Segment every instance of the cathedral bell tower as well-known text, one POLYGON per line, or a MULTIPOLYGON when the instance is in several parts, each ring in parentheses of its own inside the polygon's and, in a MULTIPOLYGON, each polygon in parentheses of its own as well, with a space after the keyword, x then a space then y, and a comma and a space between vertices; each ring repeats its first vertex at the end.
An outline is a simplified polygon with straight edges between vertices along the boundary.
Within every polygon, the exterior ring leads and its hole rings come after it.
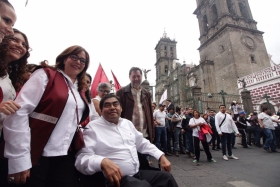
POLYGON ((248 1, 249 0, 197 0, 197 7, 194 13, 197 17, 200 31, 200 47, 198 48, 200 55, 200 63, 199 70, 197 70, 198 78, 198 83, 204 92, 220 92, 223 88, 227 93, 238 94, 237 83, 238 78, 255 72, 270 66, 270 62, 263 38, 263 33, 257 29, 257 23, 253 18, 248 1))
POLYGON ((176 44, 177 42, 173 39, 172 41, 169 37, 168 38, 166 33, 165 30, 163 35, 160 39, 158 43, 155 48, 156 52, 156 64, 155 62, 156 70, 156 76, 155 97, 156 101, 158 104, 163 93, 166 88, 167 80, 169 76, 172 66, 174 60, 177 60, 176 44))

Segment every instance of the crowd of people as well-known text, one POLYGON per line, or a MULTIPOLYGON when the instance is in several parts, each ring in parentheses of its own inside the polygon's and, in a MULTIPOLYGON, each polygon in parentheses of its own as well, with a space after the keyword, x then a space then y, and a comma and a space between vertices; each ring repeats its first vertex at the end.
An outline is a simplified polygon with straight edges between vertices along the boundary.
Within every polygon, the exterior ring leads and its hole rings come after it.
POLYGON ((220 105, 218 114, 217 112, 207 107, 203 115, 198 112, 198 111, 188 107, 184 108, 177 107, 174 110, 174 104, 171 105, 171 100, 167 100, 167 105, 159 104, 159 108, 156 110, 156 103, 153 103, 156 138, 156 145, 166 151, 166 155, 170 155, 174 154, 177 158, 180 154, 186 154, 193 158, 193 162, 195 163, 199 162, 200 155, 200 151, 204 150, 207 156, 208 161, 212 162, 216 162, 212 157, 209 149, 209 145, 212 146, 212 151, 217 151, 222 150, 222 156, 224 160, 233 159, 239 159, 232 154, 232 149, 236 149, 236 137, 241 137, 241 146, 244 148, 250 149, 254 146, 261 148, 268 152, 278 152, 276 148, 280 148, 280 108, 276 115, 270 111, 267 107, 263 107, 260 113, 255 112, 248 115, 234 100, 228 110, 225 105, 220 105), (165 133, 163 128, 160 132, 157 128, 163 127, 162 122, 158 123, 158 113, 165 113, 160 115, 161 121, 165 118, 165 133), (200 138, 200 131, 204 132, 205 138, 200 138), (199 145, 200 141, 203 148, 202 150, 199 145), (204 129, 208 127, 208 131, 204 129), (261 145, 261 137, 263 141, 261 145), (227 149, 228 154, 225 153, 227 149))
POLYGON ((199 112, 190 108, 183 109, 174 106, 170 100, 165 101, 167 105, 160 103, 158 110, 156 103, 152 103, 152 98, 149 91, 141 87, 142 79, 142 69, 133 66, 128 73, 130 83, 115 93, 111 93, 111 85, 107 83, 100 83, 97 88, 98 95, 92 99, 90 89, 92 78, 87 72, 90 62, 90 56, 86 49, 77 45, 68 47, 57 55, 54 66, 48 65, 47 61, 43 61, 38 65, 28 63, 30 52, 28 37, 22 32, 12 27, 16 21, 16 14, 13 7, 8 0, 0 0, 0 128, 1 132, 0 147, 0 186, 65 186, 69 187, 86 186, 104 186, 165 187, 174 187, 178 186, 174 178, 170 173, 171 169, 171 164, 165 156, 187 154, 194 159, 194 163, 200 162, 200 142, 203 147, 209 162, 217 162, 212 157, 209 145, 211 141, 212 150, 222 149, 223 160, 239 159, 232 154, 235 136, 243 136, 242 145, 248 148, 251 142, 246 140, 246 133, 254 134, 254 144, 261 146, 260 142, 261 132, 265 135, 264 149, 269 152, 276 152, 275 143, 276 136, 275 125, 279 120, 270 117, 269 109, 264 108, 257 118, 255 113, 251 119, 246 119, 242 112, 235 113, 239 108, 232 106, 234 113, 234 118, 226 112, 226 106, 220 105, 218 113, 210 109, 208 113, 201 116, 199 112), (150 155, 158 160, 160 168, 151 167, 150 155), (85 180, 85 176, 93 177, 101 173, 101 177, 95 177, 93 181, 85 180), (247 122, 255 124, 248 128, 247 122))

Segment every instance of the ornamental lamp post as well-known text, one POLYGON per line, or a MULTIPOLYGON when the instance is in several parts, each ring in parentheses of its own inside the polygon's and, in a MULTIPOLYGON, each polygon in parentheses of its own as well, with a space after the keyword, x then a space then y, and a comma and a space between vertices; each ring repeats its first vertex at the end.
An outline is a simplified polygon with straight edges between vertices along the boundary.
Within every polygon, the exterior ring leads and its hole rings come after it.
POLYGON ((270 105, 269 98, 272 98, 266 94, 265 94, 263 98, 265 98, 267 102, 267 106, 270 111, 270 105))

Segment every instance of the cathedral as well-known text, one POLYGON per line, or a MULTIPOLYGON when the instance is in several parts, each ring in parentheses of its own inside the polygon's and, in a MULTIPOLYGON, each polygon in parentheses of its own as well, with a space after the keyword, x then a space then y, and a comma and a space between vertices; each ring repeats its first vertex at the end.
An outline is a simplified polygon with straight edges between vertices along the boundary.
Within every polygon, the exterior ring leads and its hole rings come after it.
POLYGON ((197 7, 194 13, 197 18, 200 31, 200 46, 198 46, 200 57, 200 61, 198 65, 182 64, 177 62, 176 45, 176 41, 169 38, 165 32, 155 47, 156 55, 156 79, 155 94, 156 102, 159 102, 164 91, 167 90, 168 98, 178 105, 185 106, 185 102, 188 97, 185 90, 195 87, 199 87, 203 93, 217 93, 223 90, 230 94, 239 94, 237 80, 241 77, 261 70, 270 67, 270 62, 263 38, 264 32, 257 30, 257 22, 253 19, 248 0, 197 0, 197 7))

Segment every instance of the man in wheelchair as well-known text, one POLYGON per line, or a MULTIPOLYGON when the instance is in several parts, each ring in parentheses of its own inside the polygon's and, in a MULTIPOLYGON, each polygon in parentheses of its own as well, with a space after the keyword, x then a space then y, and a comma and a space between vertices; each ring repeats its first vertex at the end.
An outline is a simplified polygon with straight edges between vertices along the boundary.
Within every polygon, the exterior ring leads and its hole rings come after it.
POLYGON ((106 179, 106 186, 110 186, 127 187, 131 186, 136 187, 176 187, 178 186, 173 176, 169 173, 171 169, 171 163, 167 160, 162 151, 145 139, 141 133, 137 131, 131 121, 125 119, 120 117, 122 108, 119 98, 115 95, 106 95, 100 102, 101 118, 88 123, 87 128, 83 133, 86 146, 77 153, 75 165, 78 171, 86 175, 92 175, 98 172, 102 171, 106 179), (143 154, 148 154, 159 160, 162 171, 146 170, 139 169, 139 161, 137 151, 143 154))

